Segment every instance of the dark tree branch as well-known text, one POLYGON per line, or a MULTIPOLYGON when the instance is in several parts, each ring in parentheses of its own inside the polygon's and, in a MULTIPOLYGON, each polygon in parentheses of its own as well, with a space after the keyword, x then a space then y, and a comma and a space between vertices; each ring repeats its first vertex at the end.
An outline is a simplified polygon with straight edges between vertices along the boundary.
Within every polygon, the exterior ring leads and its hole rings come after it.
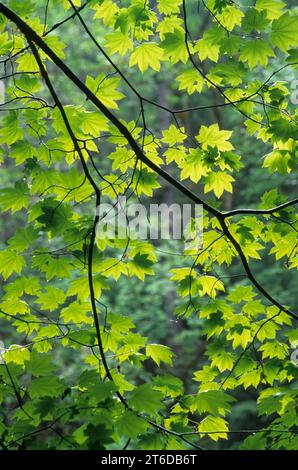
POLYGON ((227 212, 222 213, 223 218, 227 218, 232 217, 236 215, 271 215, 282 210, 287 208, 288 207, 298 204, 298 198, 292 200, 269 209, 240 209, 242 208, 232 210, 227 212))

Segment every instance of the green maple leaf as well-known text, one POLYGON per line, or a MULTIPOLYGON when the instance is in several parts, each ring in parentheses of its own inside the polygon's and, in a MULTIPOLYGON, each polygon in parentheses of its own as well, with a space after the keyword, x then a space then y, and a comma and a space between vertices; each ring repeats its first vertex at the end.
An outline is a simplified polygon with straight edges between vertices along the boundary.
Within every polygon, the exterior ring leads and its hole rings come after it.
POLYGON ((163 138, 161 140, 166 143, 171 147, 177 144, 183 143, 187 137, 185 133, 184 127, 182 127, 178 129, 175 125, 171 124, 169 128, 162 131, 163 138))
POLYGON ((29 203, 28 192, 28 186, 24 183, 16 182, 14 188, 5 188, 0 190, 0 205, 3 211, 10 210, 14 213, 24 208, 27 208, 29 203))
POLYGON ((150 356, 159 367, 161 362, 163 362, 167 364, 172 365, 172 360, 173 354, 171 350, 166 346, 157 344, 148 344, 146 347, 146 356, 150 356))
POLYGON ((121 79, 117 77, 108 77, 104 74, 100 74, 98 77, 94 78, 87 76, 86 80, 86 84, 90 89, 91 91, 95 93, 98 98, 108 107, 112 109, 118 109, 117 101, 118 101, 124 98, 124 94, 117 89, 121 79))
POLYGON ((11 249, 19 253, 23 252, 24 251, 37 239, 38 234, 39 233, 35 230, 30 226, 27 227, 23 229, 19 229, 12 238, 9 239, 9 245, 11 249))
POLYGON ((273 20, 279 18, 282 14, 285 4, 283 1, 279 0, 257 0, 255 8, 259 11, 265 11, 266 15, 269 20, 273 20))
POLYGON ((58 306, 64 302, 66 297, 63 291, 63 290, 60 289, 50 285, 46 287, 46 292, 41 292, 38 294, 38 298, 37 302, 41 307, 42 309, 51 311, 55 310, 58 306))
POLYGON ((178 83, 179 81, 179 90, 183 90, 186 89, 186 90, 190 95, 197 91, 200 93, 202 91, 204 83, 204 79, 196 69, 190 69, 180 74, 177 78, 178 83))
POLYGON ((99 113, 95 112, 89 112, 85 111, 81 116, 82 116, 82 121, 80 125, 81 130, 86 134, 89 134, 95 137, 97 137, 100 133, 101 132, 110 130, 109 129, 109 127, 107 119, 99 113))
POLYGON ((155 390, 159 390, 164 396, 168 396, 174 398, 182 394, 183 392, 183 382, 179 379, 171 375, 167 374, 168 375, 163 375, 155 376, 152 382, 153 386, 155 390))
POLYGON ((273 51, 267 42, 261 39, 257 39, 250 41, 246 42, 242 45, 240 54, 239 58, 244 62, 247 62, 249 67, 252 69, 259 64, 263 66, 267 66, 269 57, 276 57, 273 51))
POLYGON ((95 19, 99 18, 102 19, 105 26, 111 26, 115 23, 118 11, 119 11, 119 7, 111 0, 105 0, 99 4, 94 6, 94 8, 96 12, 94 16, 95 19))
POLYGON ((203 61, 207 58, 215 62, 217 62, 219 58, 220 45, 219 44, 215 44, 207 37, 203 37, 203 38, 199 40, 196 44, 195 49, 195 51, 198 51, 199 57, 201 61, 203 61))
POLYGON ((112 54, 114 54, 118 52, 121 56, 124 56, 129 50, 133 49, 133 41, 129 38, 127 34, 124 34, 120 31, 116 31, 114 32, 106 35, 105 38, 107 42, 106 46, 112 54))
POLYGON ((170 0, 172 1, 166 0, 158 0, 158 9, 160 13, 163 13, 167 15, 172 15, 175 13, 179 13, 180 10, 181 0, 170 0))
POLYGON ((206 294, 213 298, 217 295, 217 290, 221 291, 225 291, 222 281, 213 276, 207 275, 203 275, 205 276, 200 276, 199 281, 201 289, 200 291, 200 295, 202 295, 202 296, 206 294))
POLYGON ((199 149, 190 149, 189 154, 186 158, 184 162, 181 164, 182 168, 181 175, 180 173, 181 180, 188 178, 192 180, 192 181, 196 183, 204 176, 208 175, 208 168, 205 166, 202 153, 199 149))
POLYGON ((238 286, 232 290, 231 291, 228 297, 229 300, 234 303, 238 303, 242 301, 249 301, 253 299, 256 295, 253 291, 252 286, 240 286, 242 285, 238 286))
POLYGON ((136 170, 134 179, 135 185, 135 192, 138 194, 144 194, 147 196, 152 197, 154 189, 156 189, 160 187, 160 185, 157 179, 157 175, 154 173, 150 172, 146 170, 141 170, 143 171, 136 170))
POLYGON ((218 371, 223 372, 226 370, 231 370, 233 366, 234 362, 234 357, 231 353, 222 351, 220 354, 212 358, 211 366, 215 366, 220 370, 218 371))
POLYGON ((263 167, 268 168, 269 168, 270 173, 277 171, 282 175, 286 175, 289 171, 290 170, 288 164, 290 158, 290 154, 286 151, 279 150, 275 150, 269 154, 265 156, 263 164, 263 167))
POLYGON ((217 15, 216 15, 220 23, 231 32, 234 28, 234 27, 241 24, 241 21, 244 16, 244 15, 243 11, 239 8, 237 8, 237 6, 228 5, 217 15))
POLYGON ((271 122, 269 127, 269 131, 273 133, 277 141, 281 140, 285 142, 291 138, 297 140, 298 138, 298 127, 297 123, 289 121, 289 120, 284 118, 280 118, 271 122))
POLYGON ((33 157, 35 153, 35 148, 31 146, 30 142, 26 140, 22 140, 15 143, 12 148, 10 154, 11 157, 15 158, 16 162, 16 166, 21 164, 28 159, 33 157))
POLYGON ((63 382, 60 378, 53 376, 47 376, 43 377, 38 377, 32 381, 29 389, 29 393, 32 399, 36 398, 45 397, 56 397, 63 392, 65 387, 63 382))
POLYGON ((206 390, 208 391, 199 392, 197 396, 194 398, 193 403, 191 408, 192 412, 197 410, 200 414, 207 412, 215 415, 220 414, 225 415, 227 411, 229 411, 231 407, 230 403, 236 400, 227 394, 220 390, 206 390))
POLYGON ((32 373, 33 376, 38 377, 43 376, 47 376, 51 375, 55 370, 56 372, 57 367, 53 364, 51 355, 40 354, 35 351, 33 351, 30 356, 30 360, 26 362, 26 366, 28 371, 32 373))
POLYGON ((266 12, 265 10, 258 11, 257 9, 251 8, 246 13, 245 17, 242 22, 244 31, 249 33, 255 30, 259 32, 260 32, 270 23, 267 17, 266 12))
POLYGON ((153 275, 154 273, 152 266, 153 264, 146 254, 140 255, 142 254, 137 254, 134 258, 133 260, 128 262, 128 269, 130 276, 135 276, 144 281, 145 277, 145 275, 153 275))
POLYGON ((123 261, 119 260, 116 258, 112 258, 110 257, 100 263, 98 267, 99 272, 104 276, 109 277, 111 277, 117 281, 121 275, 126 275, 128 274, 128 270, 127 266, 123 261))
POLYGON ((8 250, 7 250, 0 253, 0 272, 5 280, 6 279, 13 273, 17 273, 19 274, 25 266, 26 265, 25 260, 23 257, 14 251, 8 250))
POLYGON ((30 358, 30 352, 27 348, 20 345, 12 344, 2 355, 6 363, 14 363, 20 365, 24 365, 25 361, 28 361, 30 358))
POLYGON ((242 450, 262 450, 266 449, 267 442, 266 439, 262 433, 257 433, 255 434, 250 436, 246 438, 239 448, 242 450))
POLYGON ((149 67, 159 72, 160 68, 160 63, 163 57, 163 51, 158 44, 154 43, 143 43, 134 50, 130 57, 129 65, 131 66, 138 65, 139 69, 143 74, 149 67))
POLYGON ((61 314, 61 315, 65 322, 84 323, 92 323, 91 319, 89 318, 87 314, 90 310, 90 304, 87 302, 83 302, 81 303, 77 301, 75 301, 66 307, 62 309, 61 314))
POLYGON ((226 420, 222 418, 209 415, 205 419, 201 421, 198 427, 198 431, 208 435, 212 440, 217 441, 220 439, 227 439, 227 434, 228 428, 226 420))
POLYGON ((273 21, 272 26, 272 32, 270 37, 273 45, 277 47, 284 52, 285 52, 293 46, 297 45, 298 39, 298 16, 292 16, 287 12, 277 19, 273 21))
POLYGON ((185 35, 184 31, 179 29, 175 29, 175 32, 165 33, 165 39, 160 43, 165 52, 165 54, 171 61, 174 64, 180 61, 186 63, 189 57, 185 42, 185 35))
POLYGON ((134 413, 130 411, 125 411, 121 417, 115 422, 116 429, 118 430, 119 435, 123 435, 129 437, 133 439, 137 438, 139 434, 145 434, 149 426, 149 425, 144 419, 140 418, 134 413))
POLYGON ((158 450, 164 449, 164 448, 166 444, 167 438, 158 434, 149 434, 146 436, 141 438, 139 442, 140 446, 140 449, 145 450, 158 450))
POLYGON ((162 400, 163 396, 161 392, 154 390, 150 384, 145 384, 140 386, 135 389, 130 393, 129 404, 133 409, 139 412, 144 412, 149 414, 155 417, 156 414, 163 406, 162 400))
POLYGON ((212 191, 213 191, 218 198, 222 195, 224 191, 226 191, 232 193, 233 190, 232 183, 234 179, 231 175, 221 172, 212 172, 207 176, 206 177, 206 181, 204 190, 206 193, 212 191))
POLYGON ((219 124, 215 123, 209 126, 201 126, 197 139, 202 145, 203 150, 207 150, 209 146, 212 147, 217 147, 221 151, 229 151, 234 149, 234 147, 229 141, 233 131, 220 130, 218 125, 219 124))
POLYGON ((69 277, 70 275, 72 264, 70 260, 63 258, 55 258, 48 254, 40 254, 32 257, 32 267, 37 268, 42 272, 46 272, 46 278, 48 281, 55 277, 62 278, 69 277))

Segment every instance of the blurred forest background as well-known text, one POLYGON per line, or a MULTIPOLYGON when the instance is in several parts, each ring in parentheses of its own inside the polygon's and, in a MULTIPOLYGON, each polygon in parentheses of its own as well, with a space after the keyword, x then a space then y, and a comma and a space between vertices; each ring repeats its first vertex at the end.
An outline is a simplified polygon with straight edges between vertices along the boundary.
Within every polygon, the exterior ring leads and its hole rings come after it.
MULTIPOLYGON (((178 301, 174 287, 169 281, 170 269, 179 266, 189 266, 190 261, 182 255, 183 247, 180 241, 169 240, 161 242, 156 240, 157 253, 159 257, 155 277, 148 276, 144 284, 135 277, 130 278, 122 277, 101 299, 113 311, 129 316, 136 325, 139 333, 149 337, 149 341, 169 345, 177 355, 171 373, 184 381, 187 388, 191 391, 191 379, 194 370, 201 368, 205 360, 203 354, 206 347, 203 320, 194 317, 178 320, 174 312, 178 301)), ((262 169, 262 156, 266 154, 266 144, 256 140, 244 131, 243 119, 239 113, 231 111, 230 106, 202 111, 186 112, 179 115, 179 121, 191 135, 201 126, 217 122, 221 128, 233 130, 233 140, 242 157, 243 167, 238 174, 232 195, 224 192, 222 209, 228 210, 239 207, 257 207, 263 193, 274 188, 287 195, 289 200, 294 198, 297 187, 297 174, 281 175, 274 172, 269 178, 267 172, 262 169)), ((172 87, 171 70, 173 66, 164 67, 157 77, 151 69, 143 75, 130 68, 124 56, 117 63, 126 76, 143 95, 169 108, 175 109, 216 104, 221 100, 217 93, 208 91, 190 96, 184 92, 177 92, 177 86, 172 87)), ((66 62, 84 82, 85 75, 108 74, 113 73, 112 68, 99 53, 77 20, 70 20, 55 32, 66 45, 66 62)), ((281 270, 279 265, 263 251, 263 263, 251 263, 257 278, 284 305, 291 304, 295 311, 298 307, 297 282, 292 271, 281 270)), ((231 429, 255 429, 266 425, 266 416, 262 424, 257 416, 254 391, 250 389, 238 392, 237 403, 233 408, 231 429)), ((60 96, 65 104, 80 102, 81 96, 54 66, 50 66, 51 75, 60 96)), ((6 241, 24 222, 21 211, 14 215, 6 213, 1 216, 0 231, 0 250, 4 247, 6 241)), ((171 114, 146 104, 147 126, 155 133, 171 124, 171 114)), ((120 102, 118 114, 127 120, 136 120, 140 111, 139 103, 129 89, 125 89, 126 98, 120 102)), ((211 21, 209 13, 196 6, 189 16, 190 30, 200 37, 211 21)), ((151 203, 166 203, 188 202, 173 188, 162 182, 162 188, 155 192, 151 203)), ((19 179, 18 169, 11 159, 5 159, 1 167, 0 187, 12 185, 19 179)), ((65 377, 75 374, 77 365, 71 353, 63 350, 58 344, 53 352, 57 362, 65 368, 65 377)), ((234 263, 227 273, 221 272, 227 291, 234 285, 242 282, 238 275, 243 271, 239 264, 234 263)), ((48 28, 63 18, 65 14, 57 2, 55 8, 49 8, 47 15, 48 28)), ((210 448, 235 448, 241 436, 233 433, 227 441, 209 442, 210 448)), ((4 342, 13 343, 14 339, 5 319, 0 319, 0 339, 4 342)), ((99 39, 107 33, 100 23, 94 24, 86 12, 83 17, 99 39)), ((283 64, 275 63, 273 69, 263 69, 257 79, 263 81, 283 64)), ((289 68, 279 74, 278 80, 295 81, 295 76, 289 76, 289 68)), ((101 155, 109 154, 108 143, 102 142, 101 155)), ((40 18, 44 16, 46 2, 40 1, 40 18)), ((67 278, 60 281, 60 288, 67 287, 67 278)), ((295 6, 295 0, 287 0, 287 7, 295 6)), ((198 193, 199 186, 193 184, 191 189, 198 193)), ((180 64, 178 63, 175 72, 178 76, 180 64)), ((143 380, 138 369, 138 380, 143 380)), ((101 157, 103 168, 106 160, 101 157)), ((142 374, 147 374, 145 365, 142 374)), ((214 205, 219 204, 211 200, 214 205)))

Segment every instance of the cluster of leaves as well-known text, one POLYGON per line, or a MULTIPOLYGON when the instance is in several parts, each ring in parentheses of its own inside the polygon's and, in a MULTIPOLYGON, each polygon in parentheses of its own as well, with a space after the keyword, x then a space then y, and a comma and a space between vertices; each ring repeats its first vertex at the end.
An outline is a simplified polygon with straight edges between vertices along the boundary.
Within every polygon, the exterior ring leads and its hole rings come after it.
POLYGON ((255 388, 259 417, 266 416, 264 428, 242 440, 242 449, 280 448, 297 449, 297 369, 290 359, 290 348, 298 345, 297 314, 274 298, 256 279, 250 267, 266 256, 294 273, 298 265, 296 200, 288 203, 286 195, 274 189, 263 194, 257 209, 222 212, 223 196, 232 192, 237 173, 243 165, 241 153, 235 147, 233 132, 214 122, 200 126, 190 135, 179 116, 190 111, 193 117, 206 106, 180 110, 170 109, 141 94, 122 72, 123 58, 136 73, 155 73, 164 70, 172 76, 174 92, 197 96, 204 92, 223 100, 208 107, 228 107, 243 120, 242 131, 261 142, 265 153, 259 157, 264 172, 290 174, 297 165, 297 114, 290 101, 290 86, 277 74, 297 66, 298 18, 281 0, 258 0, 248 7, 226 0, 199 2, 212 24, 195 39, 189 29, 189 15, 197 3, 179 0, 148 2, 141 0, 52 1, 64 20, 49 28, 37 1, 0 3, 0 45, 6 90, 0 134, 2 168, 18 167, 16 184, 0 189, 0 207, 6 218, 19 216, 21 221, 14 234, 8 234, 0 254, 0 271, 3 281, 0 315, 10 326, 15 343, 1 350, 0 385, 1 408, 4 418, 0 426, 0 445, 5 448, 111 448, 182 449, 229 438, 229 417, 238 389, 255 388), (136 201, 141 197, 149 202, 163 183, 162 176, 184 194, 205 207, 203 248, 185 252, 184 263, 173 267, 168 280, 174 284, 180 298, 175 313, 182 318, 199 317, 207 341, 206 366, 194 372, 193 394, 170 372, 176 352, 141 335, 130 318, 110 309, 102 297, 124 277, 146 282, 159 260, 155 245, 142 239, 97 236, 98 216, 95 210, 106 197, 117 201, 123 194, 136 201), (110 67, 110 73, 74 79, 64 61, 66 44, 59 38, 60 25, 74 17, 110 67), (51 77, 53 67, 82 92, 78 103, 61 96, 51 77), (148 128, 147 117, 152 108, 168 113, 171 123, 157 133, 148 128), (127 123, 120 113, 121 104, 133 97, 139 103, 139 114, 127 123), (58 361, 67 350, 82 365, 70 378, 58 361), (241 280, 227 293, 223 273, 233 264, 239 266, 241 280), (284 64, 267 77, 263 69, 278 60, 284 64), (149 365, 155 372, 142 384, 143 370, 149 365), (98 27, 104 32, 104 40, 93 35, 98 27), (197 197, 199 190, 211 201, 197 197))

